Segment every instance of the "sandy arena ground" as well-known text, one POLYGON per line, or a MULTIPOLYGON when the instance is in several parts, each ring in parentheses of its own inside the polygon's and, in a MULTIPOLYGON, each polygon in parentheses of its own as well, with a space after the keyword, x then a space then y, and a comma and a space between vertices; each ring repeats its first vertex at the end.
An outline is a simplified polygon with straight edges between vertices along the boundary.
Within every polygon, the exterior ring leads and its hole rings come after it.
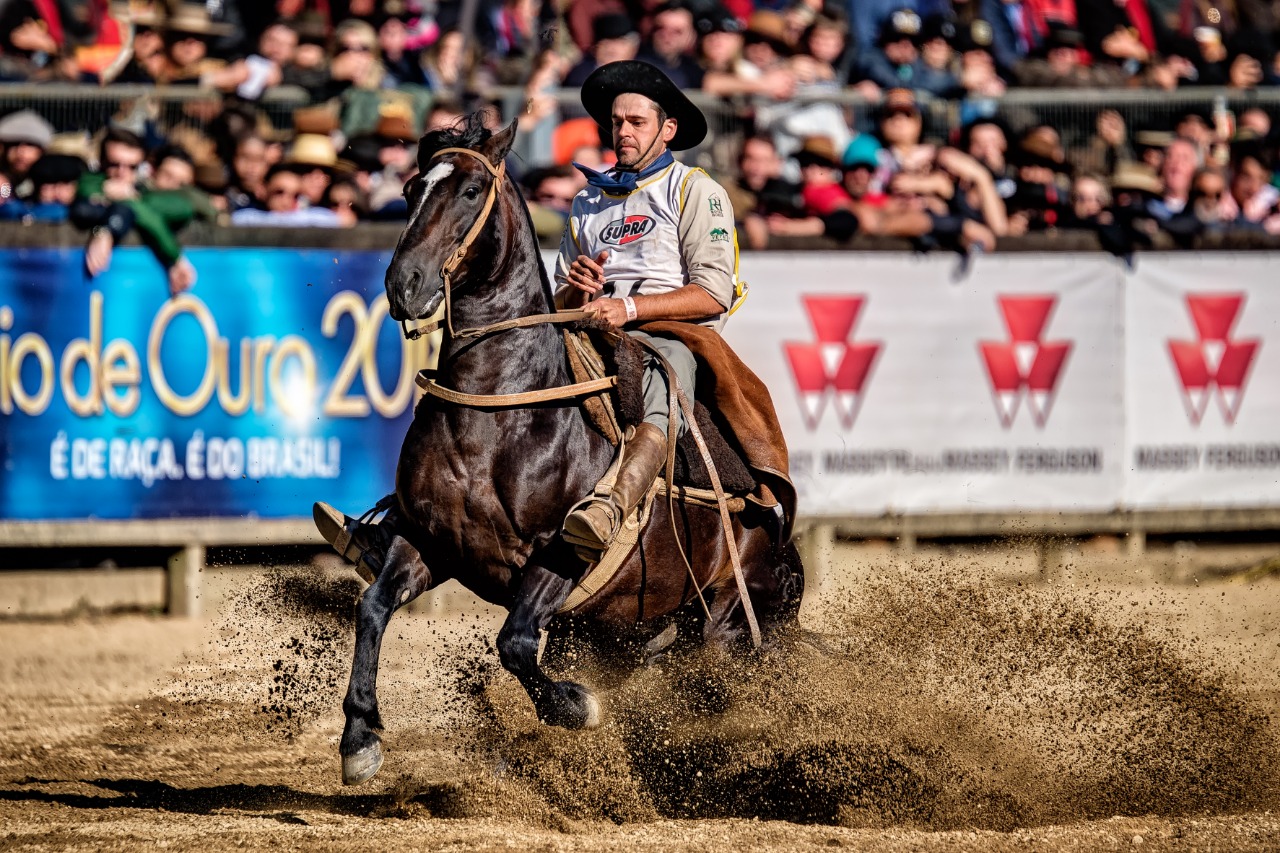
POLYGON ((492 612, 431 609, 397 615, 387 635, 379 684, 388 760, 377 778, 354 790, 340 785, 337 745, 351 640, 344 615, 357 588, 349 572, 333 567, 296 572, 210 571, 204 620, 135 615, 0 621, 0 849, 61 850, 215 849, 692 850, 851 848, 857 850, 1280 850, 1280 799, 1276 776, 1280 711, 1280 572, 1242 570, 1277 552, 1274 547, 1154 548, 1137 561, 1104 542, 1065 553, 1064 565, 1044 575, 1030 549, 984 552, 926 549, 906 558, 885 547, 840 545, 832 573, 806 603, 805 624, 834 638, 825 655, 806 648, 753 669, 749 686, 706 687, 717 682, 670 665, 604 686, 607 725, 588 734, 545 731, 484 640, 497 630, 492 612), (710 709, 692 693, 720 696, 710 709))

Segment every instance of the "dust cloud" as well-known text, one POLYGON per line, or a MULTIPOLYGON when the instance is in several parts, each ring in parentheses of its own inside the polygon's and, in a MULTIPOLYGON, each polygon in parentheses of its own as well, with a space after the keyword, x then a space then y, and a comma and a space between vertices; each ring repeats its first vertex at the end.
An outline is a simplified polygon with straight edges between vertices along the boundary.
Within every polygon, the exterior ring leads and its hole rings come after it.
MULTIPOLYGON (((569 732, 540 725, 524 692, 498 665, 488 626, 475 622, 434 632, 429 646, 393 677, 412 680, 415 702, 387 705, 388 672, 380 677, 390 759, 378 780, 391 783, 397 803, 441 817, 486 817, 549 825, 565 821, 641 822, 664 818, 758 818, 849 827, 1006 830, 1116 815, 1192 815, 1277 808, 1279 753, 1269 719, 1232 687, 1231 679, 1189 646, 1054 591, 925 575, 868 583, 840 603, 826 603, 805 629, 780 638, 763 654, 731 658, 700 650, 678 654, 620 676, 595 670, 584 652, 571 676, 599 689, 606 722, 594 731, 569 732), (448 753, 448 782, 421 783, 432 771, 415 763, 448 753)), ((339 702, 350 663, 353 606, 360 585, 304 572, 275 572, 235 601, 221 640, 237 657, 257 656, 271 674, 230 684, 215 678, 184 689, 189 701, 221 689, 253 703, 264 735, 288 738, 339 702)), ((403 613, 395 620, 426 621, 403 613)))

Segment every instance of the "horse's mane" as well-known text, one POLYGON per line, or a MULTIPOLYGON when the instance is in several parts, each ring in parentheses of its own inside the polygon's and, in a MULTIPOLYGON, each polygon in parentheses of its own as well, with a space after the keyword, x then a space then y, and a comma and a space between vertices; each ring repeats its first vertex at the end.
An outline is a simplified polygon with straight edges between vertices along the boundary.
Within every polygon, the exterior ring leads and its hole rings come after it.
POLYGON ((419 142, 418 163, 420 171, 427 171, 427 164, 436 152, 445 148, 455 147, 478 150, 483 143, 492 137, 492 133, 484 124, 484 112, 476 112, 467 116, 451 127, 432 131, 424 135, 419 142))

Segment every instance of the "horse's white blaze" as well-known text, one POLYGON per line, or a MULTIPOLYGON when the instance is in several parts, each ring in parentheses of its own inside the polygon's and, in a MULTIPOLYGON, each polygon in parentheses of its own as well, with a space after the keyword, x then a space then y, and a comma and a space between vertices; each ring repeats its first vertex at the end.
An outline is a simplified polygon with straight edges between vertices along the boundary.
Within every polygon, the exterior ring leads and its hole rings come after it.
POLYGON ((438 183, 454 171, 454 164, 448 163, 438 163, 429 170, 423 178, 424 184, 422 193, 418 205, 411 218, 411 222, 417 218, 421 213, 432 191, 438 183))
MULTIPOLYGON (((410 227, 414 224, 425 206, 430 195, 437 184, 454 171, 454 164, 448 163, 438 163, 427 172, 423 179, 423 190, 418 204, 409 220, 410 227)), ((412 294, 406 293, 406 301, 410 298, 412 294)))

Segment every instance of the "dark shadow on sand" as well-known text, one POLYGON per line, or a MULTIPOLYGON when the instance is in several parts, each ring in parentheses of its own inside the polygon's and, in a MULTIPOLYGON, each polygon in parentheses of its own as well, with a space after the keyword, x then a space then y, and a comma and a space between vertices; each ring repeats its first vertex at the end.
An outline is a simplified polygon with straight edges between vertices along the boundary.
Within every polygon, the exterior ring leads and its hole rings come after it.
POLYGON ((371 794, 316 794, 281 785, 253 785, 235 784, 187 788, 176 787, 160 781, 139 779, 49 780, 28 778, 16 784, 36 786, 87 784, 113 793, 100 795, 51 792, 29 788, 0 788, 0 801, 46 803, 90 810, 126 808, 205 815, 224 810, 265 813, 260 815, 288 823, 306 823, 297 813, 307 811, 356 816, 393 816, 412 806, 424 808, 436 817, 456 816, 460 810, 457 800, 460 789, 455 784, 441 783, 416 786, 412 797, 393 793, 371 794))

